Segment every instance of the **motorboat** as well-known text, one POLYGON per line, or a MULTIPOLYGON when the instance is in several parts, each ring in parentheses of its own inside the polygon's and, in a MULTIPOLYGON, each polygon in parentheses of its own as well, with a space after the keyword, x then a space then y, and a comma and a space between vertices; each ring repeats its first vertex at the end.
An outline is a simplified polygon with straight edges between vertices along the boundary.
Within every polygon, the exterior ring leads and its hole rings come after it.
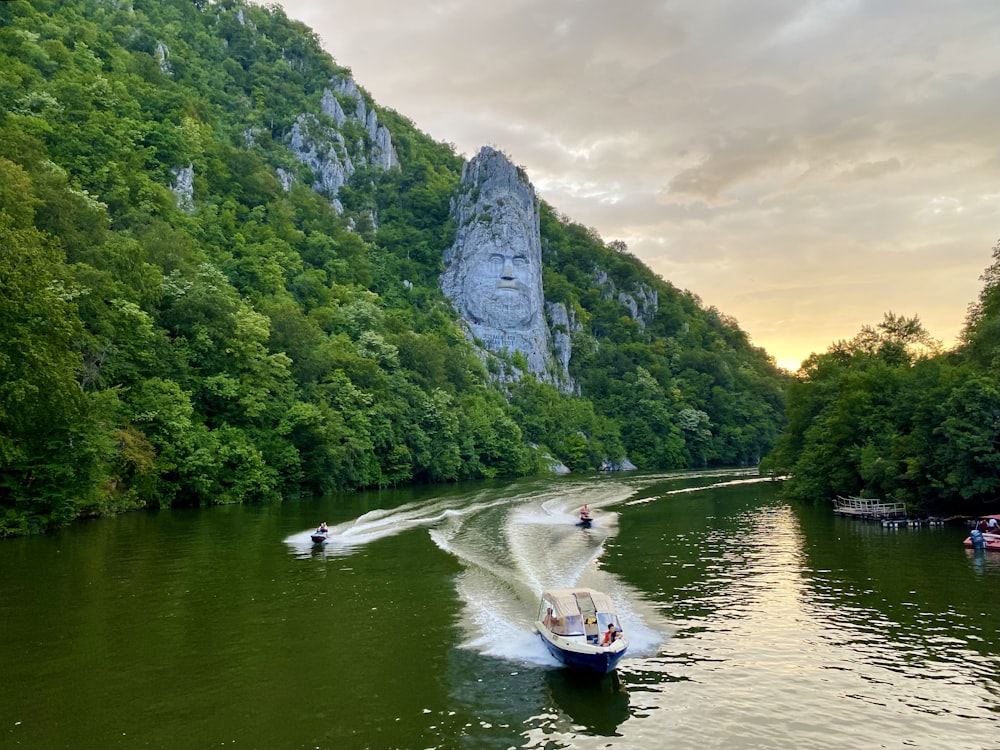
MULTIPOLYGON (((969 548, 978 549, 990 549, 1000 551, 1000 533, 986 531, 982 531, 977 528, 973 528, 969 535, 964 541, 964 545, 969 548)), ((1000 514, 982 516, 982 519, 986 520, 995 519, 1000 523, 1000 514)))
POLYGON ((547 649, 555 658, 568 667, 605 674, 614 670, 628 648, 628 639, 622 629, 612 601, 608 595, 588 588, 553 588, 542 592, 539 615, 534 627, 547 649))

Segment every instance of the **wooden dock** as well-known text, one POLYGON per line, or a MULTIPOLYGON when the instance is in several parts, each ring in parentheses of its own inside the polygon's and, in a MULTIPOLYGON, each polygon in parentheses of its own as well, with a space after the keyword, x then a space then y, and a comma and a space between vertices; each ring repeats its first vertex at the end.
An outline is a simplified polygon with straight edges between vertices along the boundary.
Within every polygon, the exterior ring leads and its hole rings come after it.
POLYGON ((834 514, 866 520, 879 522, 885 528, 898 528, 928 526, 944 526, 945 520, 938 518, 908 518, 905 503, 865 498, 837 496, 834 501, 834 514))
POLYGON ((905 503, 866 498, 836 496, 834 503, 834 510, 836 514, 871 520, 906 519, 906 510, 905 503))

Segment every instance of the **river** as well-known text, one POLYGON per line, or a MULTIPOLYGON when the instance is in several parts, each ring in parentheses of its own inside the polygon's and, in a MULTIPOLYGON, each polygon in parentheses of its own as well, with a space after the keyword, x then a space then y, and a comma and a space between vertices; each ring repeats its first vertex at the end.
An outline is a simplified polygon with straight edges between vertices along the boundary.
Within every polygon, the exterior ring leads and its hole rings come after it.
POLYGON ((742 471, 551 478, 366 493, 271 505, 149 512, 79 523, 51 536, 0 541, 0 748, 374 748, 727 748, 909 748, 986 750, 1000 747, 1000 553, 963 549, 964 528, 953 526, 896 529, 834 516, 828 507, 791 505, 779 499, 776 486, 742 471), (592 678, 558 668, 531 630, 542 587, 585 584, 612 595, 630 639, 630 651, 613 675, 592 678), (590 530, 574 526, 576 509, 588 502, 597 520, 590 530), (324 519, 332 529, 329 543, 315 547, 308 533, 324 519))

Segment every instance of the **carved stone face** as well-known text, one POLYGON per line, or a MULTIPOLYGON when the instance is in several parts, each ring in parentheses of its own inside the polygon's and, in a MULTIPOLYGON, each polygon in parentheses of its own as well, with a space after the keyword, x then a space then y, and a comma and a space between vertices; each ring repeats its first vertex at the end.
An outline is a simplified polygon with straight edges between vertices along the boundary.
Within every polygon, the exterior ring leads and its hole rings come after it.
POLYGON ((536 299, 534 276, 537 272, 524 254, 495 247, 483 247, 466 260, 468 264, 464 287, 464 298, 470 315, 477 324, 502 329, 520 329, 529 327, 536 312, 540 307, 540 300, 536 299))

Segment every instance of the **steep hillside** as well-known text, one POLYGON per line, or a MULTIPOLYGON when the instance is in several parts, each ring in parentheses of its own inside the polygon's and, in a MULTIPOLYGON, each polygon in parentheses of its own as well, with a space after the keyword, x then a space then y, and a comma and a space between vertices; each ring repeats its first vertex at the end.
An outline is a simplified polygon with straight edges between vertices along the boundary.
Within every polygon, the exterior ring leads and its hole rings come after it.
POLYGON ((319 46, 313 33, 275 8, 182 0, 16 0, 0 4, 0 392, 0 535, 32 532, 84 516, 154 506, 256 501, 355 488, 526 474, 547 467, 549 454, 576 471, 629 460, 643 469, 755 463, 772 445, 782 422, 783 377, 731 319, 657 277, 633 257, 541 203, 539 225, 545 303, 565 311, 554 328, 572 354, 562 363, 574 387, 561 389, 532 374, 518 351, 485 352, 470 338, 438 282, 458 229, 453 212, 464 160, 399 114, 379 106, 319 46))

